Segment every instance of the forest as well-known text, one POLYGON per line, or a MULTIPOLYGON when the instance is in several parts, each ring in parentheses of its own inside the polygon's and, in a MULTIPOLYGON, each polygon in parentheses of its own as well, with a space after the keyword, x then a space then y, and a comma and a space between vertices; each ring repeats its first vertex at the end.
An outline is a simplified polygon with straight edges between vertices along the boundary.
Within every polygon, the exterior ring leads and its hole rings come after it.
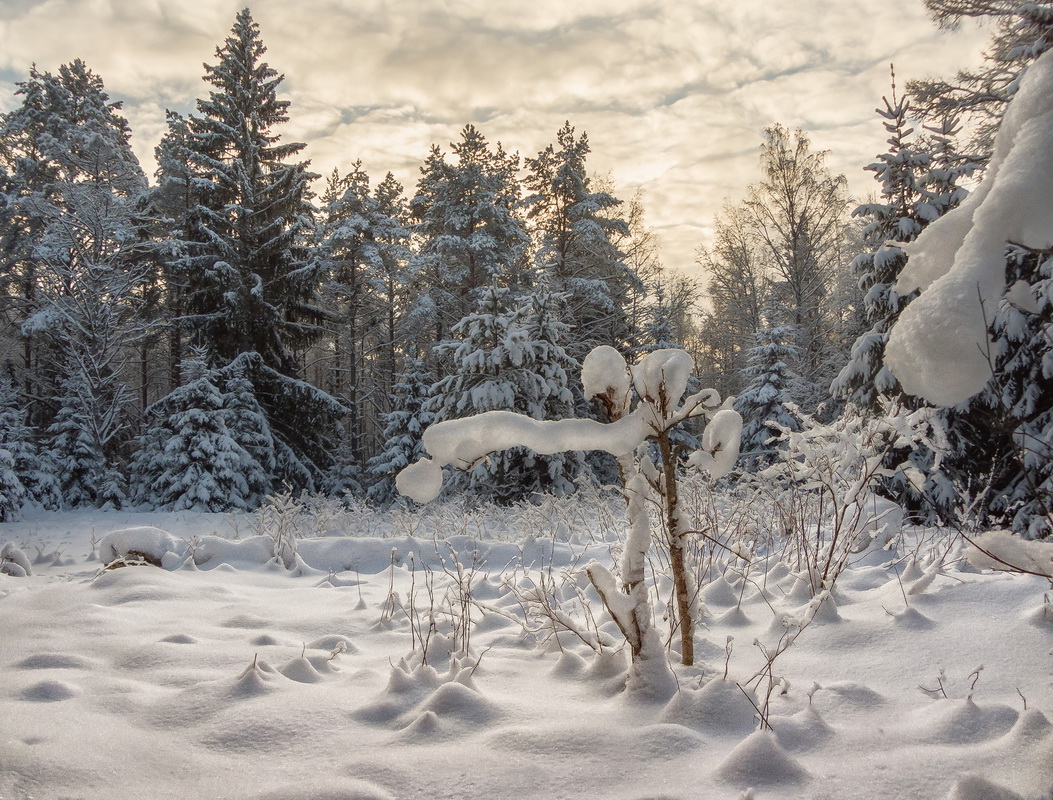
MULTIPOLYGON (((98 75, 78 59, 51 73, 31 70, 0 127, 3 379, 0 385, 1 509, 10 518, 25 504, 46 508, 252 509, 282 489, 395 503, 393 475, 421 455, 420 435, 431 423, 505 409, 546 421, 600 413, 575 387, 582 359, 598 344, 613 347, 632 360, 662 348, 683 348, 693 357, 700 383, 731 397, 745 421, 740 472, 754 473, 777 460, 780 434, 849 415, 933 407, 940 452, 922 446, 886 459, 910 466, 883 478, 885 494, 902 500, 919 521, 1005 525, 1034 538, 1049 534, 1051 411, 1049 253, 1010 242, 1005 254, 1008 286, 1027 287, 985 306, 990 379, 962 402, 938 406, 906 392, 882 361, 887 334, 917 293, 897 284, 910 241, 966 198, 990 159, 994 132, 1023 70, 1043 51, 1050 35, 1047 7, 941 1, 929 3, 938 22, 985 14, 995 19, 983 69, 945 81, 892 83, 877 112, 890 146, 867 166, 876 180, 871 198, 859 205, 804 133, 771 123, 760 151, 758 180, 724 208, 693 272, 663 267, 639 196, 621 200, 608 179, 588 173, 589 137, 568 122, 536 156, 519 157, 469 123, 448 149, 434 144, 409 191, 390 175, 374 181, 359 160, 323 179, 298 157, 305 145, 281 140, 281 126, 295 110, 279 97, 283 76, 265 61, 266 46, 248 8, 241 12, 203 75, 207 96, 185 117, 169 111, 152 181, 146 177, 129 145, 131 130, 98 75)), ((614 463, 569 453, 537 459, 521 452, 475 465, 446 488, 501 505, 612 482, 614 463)))
POLYGON ((757 179, 725 203, 691 270, 666 266, 641 195, 625 196, 608 176, 590 172, 590 137, 568 120, 536 155, 521 155, 471 123, 424 155, 415 187, 370 176, 360 160, 323 178, 281 132, 294 114, 249 8, 241 11, 204 72, 195 112, 168 114, 150 178, 131 149, 131 127, 97 73, 77 59, 51 73, 32 67, 0 121, 0 669, 0 798, 228 798, 232 800, 392 800, 396 798, 769 799, 1053 800, 1053 70, 1053 0, 924 0, 939 26, 982 17, 992 34, 980 68, 943 79, 903 80, 893 68, 872 124, 885 131, 887 149, 858 159, 875 181, 862 203, 806 133, 771 120, 759 148, 757 179))

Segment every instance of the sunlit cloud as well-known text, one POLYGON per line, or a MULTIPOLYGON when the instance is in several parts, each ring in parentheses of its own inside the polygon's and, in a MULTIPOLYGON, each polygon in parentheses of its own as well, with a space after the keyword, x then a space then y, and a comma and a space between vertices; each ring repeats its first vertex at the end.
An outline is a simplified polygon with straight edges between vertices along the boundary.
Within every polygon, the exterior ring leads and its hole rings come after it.
MULTIPOLYGON (((952 73, 959 66, 976 61, 986 34, 975 30, 941 33, 926 19, 921 0, 844 0, 664 2, 660 0, 451 0, 441 3, 423 0, 258 0, 251 6, 268 48, 267 61, 287 78, 282 89, 293 105, 284 137, 305 142, 316 173, 345 170, 358 158, 377 181, 390 170, 412 191, 422 162, 433 142, 446 150, 466 122, 478 124, 488 138, 528 157, 549 143, 565 120, 590 134, 592 170, 610 176, 623 198, 641 188, 649 222, 661 235, 668 265, 689 268, 725 198, 740 199, 747 184, 759 178, 758 155, 765 127, 775 122, 808 132, 816 149, 830 149, 829 164, 849 177, 851 189, 861 197, 877 186, 862 168, 884 149, 884 131, 873 111, 889 88, 889 62, 903 78, 952 73)), ((124 102, 139 159, 153 173, 153 149, 164 131, 164 109, 191 111, 208 88, 201 80, 203 62, 212 62, 242 3, 224 0, 0 0, 0 77, 12 82, 24 78, 33 62, 46 71, 79 57, 104 78, 111 96, 124 102)), ((0 97, 0 108, 13 108, 19 100, 8 92, 0 97)))

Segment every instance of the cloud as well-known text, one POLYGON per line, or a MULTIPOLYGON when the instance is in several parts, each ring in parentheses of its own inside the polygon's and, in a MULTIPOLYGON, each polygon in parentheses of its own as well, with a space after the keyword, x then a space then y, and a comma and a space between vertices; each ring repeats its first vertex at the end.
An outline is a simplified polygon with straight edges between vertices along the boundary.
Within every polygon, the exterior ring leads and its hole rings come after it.
MULTIPOLYGON (((799 0, 791 4, 758 0, 667 2, 660 0, 332 0, 257 0, 251 6, 269 50, 266 59, 287 78, 282 90, 292 103, 285 138, 305 142, 316 173, 348 168, 359 157, 376 180, 390 169, 411 191, 432 142, 446 149, 466 122, 478 123, 487 137, 530 156, 546 145, 566 119, 590 135, 592 169, 610 176, 626 199, 642 187, 649 220, 662 236, 667 264, 689 268, 726 196, 738 200, 748 183, 759 179, 758 156, 764 128, 775 122, 809 131, 815 148, 830 149, 830 166, 849 175, 853 190, 861 196, 877 185, 861 169, 885 148, 884 132, 873 110, 888 91, 888 62, 895 61, 902 79, 933 73, 946 75, 977 58, 984 36, 969 29, 955 34, 940 32, 926 19, 920 0, 799 0)), ((0 79, 21 80, 33 62, 50 71, 79 56, 103 77, 112 96, 124 101, 138 155, 152 173, 152 150, 164 130, 164 108, 188 112, 208 88, 201 80, 203 62, 211 63, 244 0, 0 0, 0 79)), ((10 109, 19 101, 8 93, 0 105, 10 109)))

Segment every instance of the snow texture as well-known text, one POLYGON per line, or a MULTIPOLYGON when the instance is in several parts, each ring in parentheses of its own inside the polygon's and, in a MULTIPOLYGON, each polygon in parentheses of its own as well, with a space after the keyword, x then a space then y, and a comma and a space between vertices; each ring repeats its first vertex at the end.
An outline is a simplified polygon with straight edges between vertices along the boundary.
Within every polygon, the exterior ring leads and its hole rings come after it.
POLYGON ((513 590, 568 576, 559 606, 572 619, 580 567, 595 560, 614 574, 611 545, 621 540, 622 497, 594 505, 570 497, 540 507, 460 509, 435 503, 415 512, 354 511, 327 523, 341 532, 298 540, 298 551, 312 569, 298 574, 273 568, 265 534, 245 537, 252 514, 78 511, 30 514, 4 526, 5 536, 32 554, 62 550, 67 560, 34 559, 32 576, 0 576, 6 634, 0 638, 0 712, 6 739, 0 743, 0 797, 215 797, 229 800, 422 797, 495 798, 730 798, 871 800, 876 797, 976 800, 1045 799, 1053 782, 1053 730, 1049 723, 1049 622, 1037 622, 1048 580, 977 571, 958 557, 952 534, 904 529, 906 548, 879 565, 850 564, 836 586, 842 622, 810 626, 774 666, 787 691, 775 690, 768 707, 771 732, 757 730, 756 708, 766 694, 749 680, 765 663, 753 640, 771 645, 786 629, 769 632, 772 621, 799 608, 788 567, 775 557, 751 567, 747 580, 767 590, 742 592, 732 569, 705 599, 733 590, 745 623, 707 619, 695 668, 669 663, 661 598, 645 648, 658 641, 652 672, 609 644, 614 623, 600 621, 603 653, 566 631, 545 643, 513 590), (193 560, 163 570, 141 565, 100 572, 91 539, 112 529, 140 549, 155 537, 193 543, 193 560), (471 656, 451 658, 448 597, 455 607, 460 578, 453 563, 479 565, 472 586, 471 656), (945 555, 944 574, 909 602, 929 619, 926 625, 900 624, 908 573, 899 556, 916 555, 915 581, 945 555), (412 608, 437 624, 426 666, 409 623, 412 608), (551 535, 537 535, 549 514, 575 521, 551 535), (191 760, 156 769, 159 753, 186 753, 191 760), (938 667, 948 698, 925 696, 916 687, 935 688, 938 667), (976 685, 969 671, 985 665, 976 685))

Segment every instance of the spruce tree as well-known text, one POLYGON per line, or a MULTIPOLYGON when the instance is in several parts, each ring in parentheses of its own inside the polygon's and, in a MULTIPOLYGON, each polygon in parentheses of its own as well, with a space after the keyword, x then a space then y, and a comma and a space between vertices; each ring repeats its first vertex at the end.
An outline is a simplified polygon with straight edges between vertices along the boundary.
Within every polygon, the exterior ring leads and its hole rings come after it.
POLYGON ((0 447, 11 455, 10 467, 15 477, 25 490, 24 501, 35 502, 48 509, 56 509, 62 504, 54 474, 54 467, 47 455, 38 449, 36 432, 26 422, 26 411, 25 404, 14 384, 9 378, 3 376, 0 380, 0 447))
POLYGON ((400 187, 389 174, 374 192, 361 162, 357 162, 345 177, 333 172, 322 200, 322 222, 318 233, 316 257, 320 262, 323 293, 332 320, 326 342, 324 387, 346 404, 350 411, 346 423, 348 438, 346 453, 336 460, 349 477, 361 467, 367 447, 365 440, 371 421, 367 412, 368 406, 384 406, 395 364, 395 351, 399 336, 400 295, 405 289, 405 266, 409 253, 407 246, 410 235, 401 218, 400 187))
POLYGON ((978 168, 976 162, 960 157, 953 148, 952 137, 957 128, 951 120, 945 120, 939 128, 929 129, 929 139, 917 137, 910 123, 910 106, 907 99, 897 96, 893 74, 892 99, 884 98, 884 109, 876 109, 888 134, 889 149, 867 168, 881 184, 881 193, 877 201, 859 205, 852 214, 865 220, 862 236, 864 244, 872 249, 853 260, 852 270, 858 277, 858 286, 863 295, 862 308, 868 330, 856 339, 848 362, 831 385, 831 394, 873 412, 879 411, 879 397, 902 398, 897 379, 882 363, 889 331, 912 296, 900 297, 892 288, 908 259, 900 244, 912 242, 925 226, 958 205, 966 194, 960 183, 978 168))
POLYGON ((986 502, 974 512, 980 525, 1004 525, 1029 538, 1053 537, 1053 369, 1053 260, 1048 253, 1012 246, 1007 259, 1007 284, 1011 287, 992 314, 991 324, 993 377, 982 392, 949 412, 952 441, 959 446, 944 468, 959 485, 978 484, 987 491, 986 502))
MULTIPOLYGON (((514 303, 507 288, 492 286, 482 292, 476 311, 466 316, 453 329, 456 338, 438 344, 439 356, 453 364, 453 373, 433 386, 430 405, 438 421, 472 416, 492 410, 514 411, 536 419, 551 419, 553 414, 566 415, 572 408, 572 396, 565 377, 574 363, 557 340, 562 334, 544 301, 520 305, 514 303)), ((569 471, 577 462, 560 454, 541 456, 525 448, 515 448, 497 453, 456 478, 456 486, 478 497, 505 505, 544 491, 563 494, 574 490, 569 471)))
POLYGON ((132 467, 135 502, 166 511, 179 510, 222 511, 251 508, 259 502, 260 485, 252 486, 250 481, 259 481, 260 466, 252 454, 237 442, 228 424, 232 414, 218 385, 217 372, 209 368, 200 349, 181 364, 183 384, 146 411, 151 424, 140 440, 140 448, 132 467))
POLYGON ((755 334, 755 346, 748 351, 748 364, 742 373, 746 387, 736 399, 734 407, 745 420, 741 435, 740 462, 746 471, 755 471, 769 464, 776 458, 777 446, 771 440, 779 435, 782 427, 791 430, 800 430, 800 422, 789 409, 791 386, 794 377, 789 365, 798 357, 798 347, 787 343, 794 340, 795 330, 785 327, 763 328, 755 334))
POLYGON ((433 380, 422 359, 406 358, 399 376, 393 388, 393 407, 384 417, 384 444, 381 452, 369 460, 367 468, 374 481, 367 492, 370 501, 386 506, 394 501, 398 495, 395 485, 395 477, 399 471, 426 455, 422 442, 423 431, 434 422, 435 414, 428 408, 433 380))
POLYGON ((434 343, 450 335, 451 327, 473 310, 482 292, 495 283, 505 287, 522 285, 530 238, 516 208, 519 200, 519 154, 507 154, 499 142, 493 149, 480 131, 471 124, 462 129, 460 141, 450 144, 456 161, 451 162, 436 144, 423 165, 415 196, 408 207, 415 222, 414 232, 420 243, 411 265, 417 283, 424 289, 416 304, 424 306, 428 333, 434 343))
POLYGON ((176 155, 162 168, 183 170, 194 192, 184 218, 176 227, 186 239, 178 243, 173 269, 185 281, 185 311, 180 320, 196 345, 207 347, 223 379, 239 371, 251 381, 275 438, 277 479, 296 489, 312 490, 330 465, 338 436, 337 419, 346 410, 337 400, 300 381, 296 352, 319 338, 324 315, 317 297, 319 264, 309 259, 305 248, 312 228, 308 162, 291 161, 305 146, 301 143, 282 143, 274 128, 287 121, 289 103, 276 97, 283 77, 262 60, 266 50, 248 8, 238 13, 231 34, 216 51, 216 65, 206 65, 204 79, 213 88, 185 123, 170 117, 170 149, 176 155))

